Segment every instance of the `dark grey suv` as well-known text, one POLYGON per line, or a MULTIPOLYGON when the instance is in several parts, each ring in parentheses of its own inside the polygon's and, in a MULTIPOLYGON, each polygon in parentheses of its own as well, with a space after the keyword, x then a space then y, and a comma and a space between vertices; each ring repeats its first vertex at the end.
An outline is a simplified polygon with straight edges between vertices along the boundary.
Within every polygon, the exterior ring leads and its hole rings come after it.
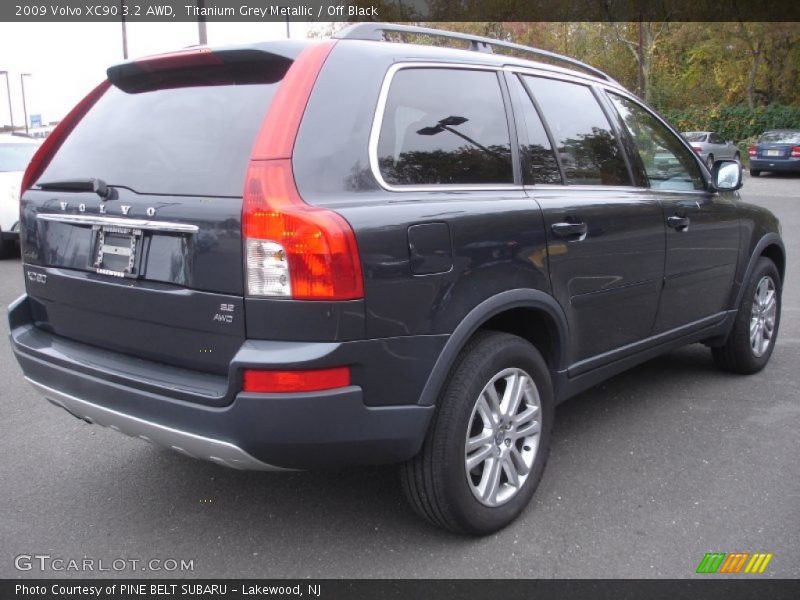
POLYGON ((670 126, 604 73, 571 59, 491 40, 399 26, 358 24, 321 43, 276 42, 221 49, 199 48, 110 67, 107 79, 70 113, 42 147, 26 173, 21 200, 21 240, 27 293, 10 307, 11 343, 26 377, 48 400, 81 418, 188 454, 240 469, 299 469, 360 464, 401 464, 403 487, 415 509, 434 525, 481 535, 507 525, 527 506, 546 466, 555 404, 631 366, 687 343, 705 342, 723 369, 754 374, 768 362, 778 332, 785 254, 776 217, 739 199, 741 166, 718 160, 711 173, 670 126), (386 32, 458 38, 468 49, 381 41, 386 32), (491 46, 512 49, 545 63, 490 52, 491 46))

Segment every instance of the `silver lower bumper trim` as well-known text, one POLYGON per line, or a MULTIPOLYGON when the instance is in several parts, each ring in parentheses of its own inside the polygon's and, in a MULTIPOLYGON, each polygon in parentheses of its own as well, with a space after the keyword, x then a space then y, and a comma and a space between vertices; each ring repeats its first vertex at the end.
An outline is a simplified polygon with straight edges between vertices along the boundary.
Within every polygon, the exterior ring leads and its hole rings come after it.
POLYGON ((26 377, 27 381, 49 401, 63 408, 75 416, 88 422, 110 428, 121 433, 172 449, 190 457, 207 460, 223 466, 244 470, 284 471, 288 470, 262 462, 232 443, 195 434, 148 421, 91 403, 85 400, 57 390, 26 377))

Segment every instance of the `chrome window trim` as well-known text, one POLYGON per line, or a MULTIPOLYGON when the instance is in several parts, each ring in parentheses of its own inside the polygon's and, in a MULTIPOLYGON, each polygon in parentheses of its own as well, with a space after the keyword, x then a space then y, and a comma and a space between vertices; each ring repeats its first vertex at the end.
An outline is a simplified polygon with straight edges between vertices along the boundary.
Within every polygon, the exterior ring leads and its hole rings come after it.
MULTIPOLYGON (((503 70, 503 66, 426 61, 428 62, 413 61, 415 62, 399 62, 392 65, 385 74, 381 88, 369 138, 368 150, 370 169, 378 184, 384 189, 391 192, 459 192, 482 191, 521 191, 524 187, 513 183, 505 184, 435 184, 413 185, 395 185, 387 183, 381 174, 378 164, 378 143, 390 87, 396 73, 402 69, 417 68, 448 69, 491 71, 497 73, 503 70)), ((498 91, 500 85, 498 80, 498 91)), ((511 135, 509 130, 509 141, 511 135)))
POLYGON ((93 215, 48 213, 38 213, 36 218, 45 221, 59 222, 76 225, 103 226, 113 226, 159 232, 196 234, 199 230, 198 226, 184 223, 113 217, 93 215))

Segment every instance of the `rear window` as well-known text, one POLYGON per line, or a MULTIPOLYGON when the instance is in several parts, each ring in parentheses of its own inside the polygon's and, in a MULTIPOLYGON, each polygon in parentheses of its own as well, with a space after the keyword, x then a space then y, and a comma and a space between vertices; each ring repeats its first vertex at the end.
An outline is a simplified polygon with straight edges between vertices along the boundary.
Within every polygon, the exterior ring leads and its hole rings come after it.
POLYGON ((9 172, 24 171, 39 145, 31 144, 0 143, 0 172, 9 172))
POLYGON ((702 132, 684 132, 682 135, 687 141, 692 142, 704 142, 706 139, 706 133, 702 132))
POLYGON ((259 128, 286 68, 254 63, 252 69, 243 70, 240 65, 223 76, 215 66, 213 76, 205 78, 179 71, 153 74, 150 86, 140 79, 118 82, 103 95, 67 138, 40 178, 41 182, 96 177, 111 185, 129 188, 139 193, 209 196, 241 196, 247 163, 259 128))
POLYGON ((392 81, 384 113, 378 145, 378 166, 385 182, 395 185, 468 184, 513 184, 510 137, 504 104, 497 76, 493 71, 460 69, 410 68, 398 71, 392 81))
POLYGON ((759 140, 760 142, 783 143, 787 143, 796 144, 800 143, 800 131, 775 131, 773 132, 765 132, 759 140))

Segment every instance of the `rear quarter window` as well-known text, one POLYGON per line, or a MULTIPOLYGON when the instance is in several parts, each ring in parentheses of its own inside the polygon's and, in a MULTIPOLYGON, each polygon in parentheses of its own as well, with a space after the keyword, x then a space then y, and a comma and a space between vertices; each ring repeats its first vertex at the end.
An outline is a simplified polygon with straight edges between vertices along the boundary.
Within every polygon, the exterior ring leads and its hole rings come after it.
POLYGON ((392 79, 383 114, 377 148, 377 165, 384 182, 398 186, 423 185, 460 185, 513 184, 513 174, 510 138, 505 108, 497 74, 493 71, 437 68, 408 68, 397 71, 392 79))

